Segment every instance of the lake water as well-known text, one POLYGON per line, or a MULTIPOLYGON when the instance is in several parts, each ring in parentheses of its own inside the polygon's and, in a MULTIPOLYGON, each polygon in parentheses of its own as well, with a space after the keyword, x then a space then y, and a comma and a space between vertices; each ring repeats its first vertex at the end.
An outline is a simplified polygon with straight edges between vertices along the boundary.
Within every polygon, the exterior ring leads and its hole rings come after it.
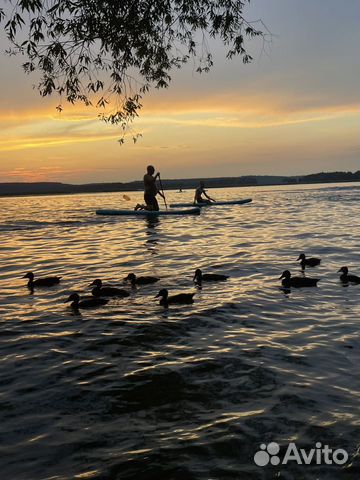
MULTIPOLYGON (((0 480, 134 479, 138 480, 315 479, 356 479, 360 477, 360 285, 342 286, 337 270, 346 264, 354 274, 360 274, 360 184, 244 188, 210 191, 217 200, 253 197, 252 205, 204 208, 200 216, 164 217, 154 221, 142 218, 96 217, 95 208, 128 208, 141 199, 141 192, 130 192, 131 202, 122 199, 122 193, 0 198, 1 213, 0 338, 1 357, 0 408, 0 480), (161 276, 159 285, 139 288, 128 299, 110 301, 108 305, 76 316, 64 302, 70 292, 89 293, 88 284, 96 278, 116 285, 130 272, 161 276), (333 449, 344 448, 350 457, 345 465, 325 464, 298 465, 296 461, 277 465, 257 466, 253 458, 261 445, 277 441, 282 459, 290 441, 309 452, 319 442, 333 449), (319 287, 282 292, 278 278, 285 268, 300 276, 301 272, 296 260, 300 252, 323 258, 320 268, 306 270, 306 275, 320 278, 319 287), (153 298, 161 286, 173 292, 196 291, 194 304, 163 309, 153 298), (64 278, 59 286, 30 293, 22 276, 30 270, 39 276, 60 275, 64 278), (196 267, 208 272, 226 273, 232 277, 225 283, 204 285, 202 290, 195 290, 191 280, 196 267)), ((169 203, 189 200, 193 192, 167 192, 169 203)))

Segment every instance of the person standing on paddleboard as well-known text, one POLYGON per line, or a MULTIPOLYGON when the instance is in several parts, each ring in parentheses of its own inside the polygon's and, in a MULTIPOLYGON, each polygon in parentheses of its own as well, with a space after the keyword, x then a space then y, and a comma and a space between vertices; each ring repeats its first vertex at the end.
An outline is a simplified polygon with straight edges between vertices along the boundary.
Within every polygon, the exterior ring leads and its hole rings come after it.
POLYGON ((199 187, 195 190, 194 203, 194 204, 201 203, 208 203, 215 202, 214 198, 213 200, 209 195, 208 196, 205 189, 205 185, 203 181, 201 181, 199 187), (203 195, 207 198, 203 198, 202 196, 203 195))
POLYGON ((159 205, 156 196, 158 194, 164 198, 164 196, 158 189, 156 185, 156 179, 160 177, 159 171, 155 176, 155 168, 150 164, 147 168, 147 172, 144 176, 144 197, 145 205, 136 204, 135 210, 139 210, 159 211, 159 205))

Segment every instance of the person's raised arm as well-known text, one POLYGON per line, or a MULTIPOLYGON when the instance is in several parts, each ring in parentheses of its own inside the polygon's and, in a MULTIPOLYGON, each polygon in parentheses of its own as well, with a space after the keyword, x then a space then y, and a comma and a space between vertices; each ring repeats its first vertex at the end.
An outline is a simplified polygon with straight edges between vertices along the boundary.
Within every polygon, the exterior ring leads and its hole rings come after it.
POLYGON ((157 192, 164 200, 165 198, 165 197, 163 193, 158 189, 157 192))
POLYGON ((203 193, 206 198, 213 202, 217 202, 207 194, 205 190, 204 189, 203 193))

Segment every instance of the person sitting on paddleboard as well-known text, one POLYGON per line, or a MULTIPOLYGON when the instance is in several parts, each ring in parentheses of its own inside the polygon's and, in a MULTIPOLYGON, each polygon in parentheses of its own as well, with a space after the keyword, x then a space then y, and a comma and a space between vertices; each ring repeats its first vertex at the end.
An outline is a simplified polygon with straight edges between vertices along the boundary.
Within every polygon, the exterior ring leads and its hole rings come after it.
POLYGON ((205 189, 205 185, 203 181, 201 181, 199 186, 195 191, 194 204, 201 203, 208 203, 215 202, 214 198, 213 200, 209 195, 208 196, 205 189), (202 196, 203 195, 207 198, 203 198, 202 196))
POLYGON ((159 206, 156 197, 157 193, 164 198, 163 194, 159 191, 156 185, 156 180, 160 175, 159 171, 156 175, 154 175, 155 171, 154 167, 150 164, 147 168, 147 172, 144 176, 144 197, 145 205, 136 204, 135 210, 139 210, 159 211, 159 206))

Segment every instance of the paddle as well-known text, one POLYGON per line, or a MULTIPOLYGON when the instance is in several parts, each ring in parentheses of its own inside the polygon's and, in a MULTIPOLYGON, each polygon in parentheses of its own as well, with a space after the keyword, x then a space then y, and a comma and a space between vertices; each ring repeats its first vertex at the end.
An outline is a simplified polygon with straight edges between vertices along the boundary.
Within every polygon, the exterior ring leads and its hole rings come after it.
POLYGON ((164 192, 161 179, 160 177, 160 173, 158 173, 159 182, 162 193, 165 206, 166 210, 168 210, 168 208, 164 192))

